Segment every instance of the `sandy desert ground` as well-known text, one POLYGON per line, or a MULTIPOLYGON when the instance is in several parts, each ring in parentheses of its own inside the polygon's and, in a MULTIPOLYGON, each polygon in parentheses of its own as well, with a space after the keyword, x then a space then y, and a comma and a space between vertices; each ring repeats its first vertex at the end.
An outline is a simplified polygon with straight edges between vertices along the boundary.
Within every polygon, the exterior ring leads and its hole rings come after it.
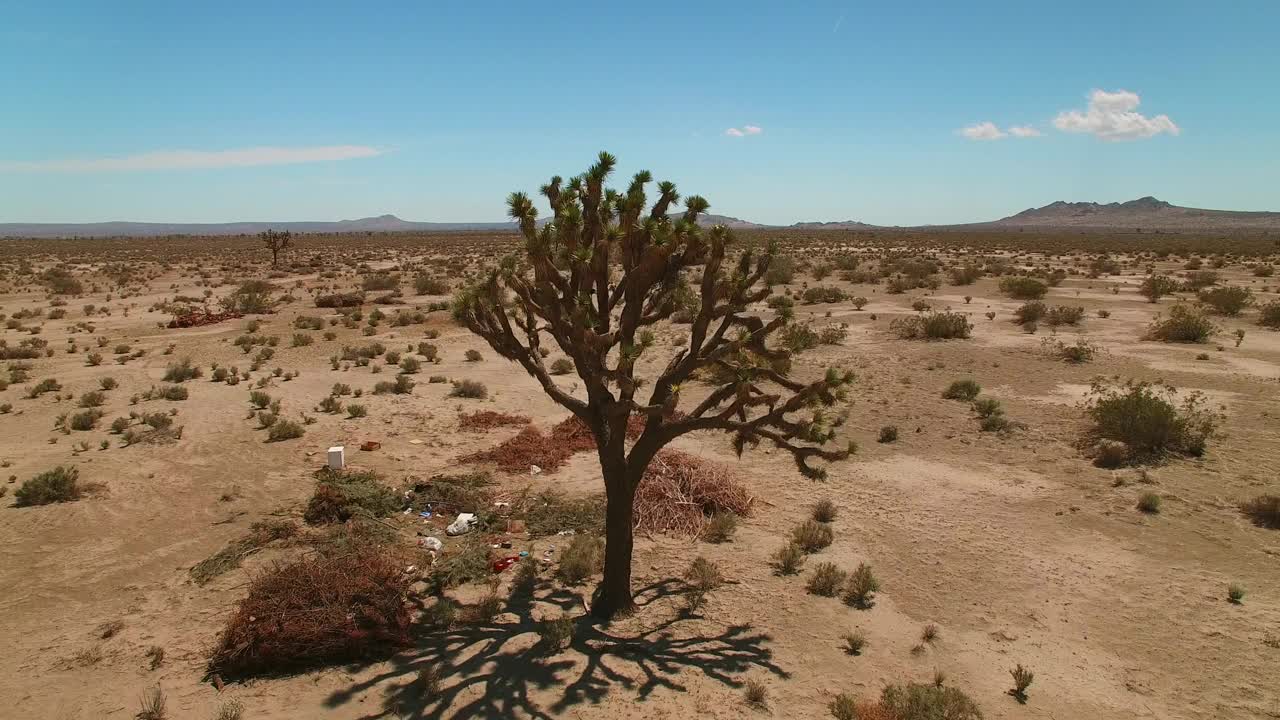
MULTIPOLYGON (((300 518, 330 445, 345 445, 351 467, 378 471, 389 485, 471 468, 458 458, 511 438, 518 426, 464 433, 458 416, 482 410, 528 415, 542 429, 568 417, 531 379, 438 309, 448 295, 415 295, 412 277, 422 270, 455 285, 507 239, 372 238, 343 246, 299 244, 269 278, 269 255, 249 244, 152 240, 41 244, 6 256, 0 310, 10 319, 40 309, 0 333, 10 349, 33 337, 47 342, 21 380, 0 391, 0 486, 10 479, 0 510, 0 690, 6 718, 100 719, 134 718, 145 694, 162 687, 172 718, 214 718, 232 700, 242 704, 244 718, 823 717, 837 692, 874 698, 886 683, 930 682, 937 672, 975 699, 986 718, 1219 719, 1280 717, 1280 532, 1252 524, 1239 503, 1280 488, 1280 333, 1258 326, 1256 310, 1214 319, 1224 329, 1208 344, 1143 341, 1148 324, 1178 300, 1170 296, 1153 305, 1136 292, 1147 270, 1182 277, 1188 257, 1116 253, 1120 271, 1088 278, 1090 254, 989 251, 950 247, 909 251, 947 261, 998 253, 1016 268, 1053 267, 1069 272, 1044 301, 1085 308, 1080 325, 1027 332, 1010 320, 1021 302, 999 293, 997 276, 888 295, 884 285, 814 278, 801 266, 786 290, 833 285, 870 301, 859 311, 848 301, 795 306, 799 320, 848 324, 848 337, 797 356, 795 373, 805 379, 835 364, 857 372, 842 435, 861 449, 821 482, 804 479, 785 454, 758 448, 737 459, 726 436, 706 434, 679 442, 680 450, 727 466, 757 500, 730 543, 659 535, 638 537, 635 570, 642 611, 610 626, 583 624, 567 651, 540 653, 532 622, 564 611, 579 616, 591 585, 565 587, 545 568, 532 598, 511 597, 495 619, 431 633, 388 659, 235 682, 207 678, 208 654, 253 577, 306 550, 274 543, 202 586, 189 571, 265 519, 300 518), (1136 467, 1100 469, 1080 443, 1089 428, 1081 402, 1095 376, 1167 381, 1183 394, 1201 390, 1225 418, 1205 454, 1136 467), (253 277, 267 277, 287 299, 271 312, 183 330, 160 327, 171 315, 153 308, 178 296, 220 298, 253 277), (401 273, 403 296, 361 311, 422 311, 421 323, 343 326, 337 310, 314 307, 315 293, 350 290, 381 270, 401 273), (441 361, 423 365, 410 394, 372 394, 375 382, 395 380, 396 369, 329 362, 340 349, 378 341, 403 356, 431 333, 441 361), (801 575, 778 575, 769 560, 820 497, 835 502, 834 544, 811 557, 801 575), (866 611, 805 592, 808 570, 819 561, 873 567, 882 587, 866 611), (970 316, 972 338, 943 341, 902 340, 889 329, 920 300, 970 316), (75 467, 93 492, 74 502, 16 508, 13 497, 23 482, 56 466, 75 467), (981 432, 970 405, 940 397, 952 380, 976 380, 1019 426, 1008 432, 981 432), (683 612, 673 586, 698 554, 718 564, 727 581, 696 614, 683 612), (281 417, 313 419, 300 438, 268 443, 246 399, 258 387, 282 402, 281 417), (170 442, 125 444, 110 422, 131 413, 170 413, 182 432, 170 442), (107 377, 115 379, 93 430, 58 430, 55 423, 107 377), (183 358, 202 369, 186 400, 138 399, 183 358), (314 410, 336 382, 363 390, 366 418, 314 410), (1044 351, 1043 340, 1079 335, 1100 349, 1092 362, 1070 365, 1044 351), (79 296, 52 295, 38 274, 62 262, 85 285, 79 296), (254 356, 233 343, 246 333, 278 337, 272 357, 250 372, 254 356), (432 375, 484 382, 488 399, 450 398, 450 382, 427 382, 432 375), (1010 698, 1010 669, 1020 663, 1036 673, 1025 705, 1010 698), (434 699, 414 695, 414 679, 427 667, 446 668, 434 699), (748 680, 766 685, 766 707, 750 708, 742 700, 748 680), (236 386, 212 380, 214 363, 250 373, 236 386), (868 641, 859 655, 845 653, 840 635, 857 629, 868 641), (1147 491, 1162 497, 1159 514, 1139 512, 1135 503, 1147 491), (55 377, 62 389, 28 398, 32 386, 55 377), (323 330, 298 330, 299 316, 323 318, 323 330), (900 429, 896 443, 876 441, 887 424, 900 429), (1241 604, 1227 602, 1231 583, 1247 589, 1241 604), (312 344, 291 346, 300 331, 312 344)), ((576 495, 602 492, 594 455, 581 452, 555 473, 493 472, 499 490, 554 488, 576 495)), ((1251 288, 1257 305, 1276 300, 1279 281, 1250 272, 1264 257, 1226 257, 1218 282, 1251 288)), ((861 246, 857 234, 831 233, 827 252, 863 252, 865 268, 885 256, 883 245, 861 246)), ((568 539, 494 532, 486 536, 539 556, 568 539)), ((387 520, 411 544, 419 519, 396 514, 387 520)), ((449 590, 465 604, 480 596, 482 583, 449 590)), ((668 353, 682 325, 659 331, 658 347, 668 353)), ((513 573, 498 574, 504 599, 513 573)), ((793 245, 796 260, 815 255, 793 245)))

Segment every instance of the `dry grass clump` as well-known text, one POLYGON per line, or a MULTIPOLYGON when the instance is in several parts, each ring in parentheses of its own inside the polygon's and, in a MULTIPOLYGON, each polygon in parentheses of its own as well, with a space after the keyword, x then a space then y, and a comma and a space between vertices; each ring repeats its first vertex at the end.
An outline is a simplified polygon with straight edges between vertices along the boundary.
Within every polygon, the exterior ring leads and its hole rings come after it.
POLYGON ((880 590, 880 583, 874 576, 870 567, 865 563, 860 563, 857 569, 848 575, 848 579, 844 589, 844 599, 847 604, 860 609, 870 609, 874 604, 874 594, 880 590))
POLYGON ((1273 529, 1280 529, 1280 495, 1262 494, 1242 504, 1240 509, 1256 526, 1273 529))
MULTIPOLYGON (((980 720, 983 716, 977 704, 958 688, 919 683, 910 683, 906 685, 890 685, 885 687, 878 702, 872 703, 853 703, 855 709, 853 717, 857 720, 980 720)), ((842 703, 841 708, 849 708, 849 703, 842 703)))
POLYGON ((684 578, 686 582, 685 595, 687 609, 691 612, 695 612, 701 608, 709 594, 723 585, 724 581, 722 573, 717 565, 703 557, 696 557, 685 571, 684 578))
POLYGON ((288 564, 280 564, 255 578, 219 638, 211 654, 207 671, 231 678, 292 671, 333 663, 383 656, 410 644, 411 615, 405 603, 411 577, 402 572, 401 559, 382 549, 362 547, 346 554, 309 556, 288 564))
POLYGON ((572 641, 575 629, 575 621, 571 616, 561 615, 557 617, 544 620, 538 624, 538 632, 542 645, 550 652, 558 652, 566 648, 572 641))
POLYGON ((838 568, 833 562, 821 562, 816 565, 806 585, 807 590, 813 594, 825 597, 833 597, 838 593, 848 576, 846 572, 838 568))
POLYGON ((493 481, 488 473, 473 473, 449 475, 438 474, 424 481, 415 480, 409 488, 404 500, 405 504, 416 509, 422 509, 429 505, 438 514, 443 514, 467 512, 482 515, 492 513, 493 491, 493 481))
POLYGON ((834 502, 829 499, 824 498, 817 501, 814 505, 812 511, 812 519, 817 522, 824 523, 830 523, 837 517, 837 508, 834 502))
POLYGON ((789 542, 775 552, 772 558, 772 563, 779 575, 793 575, 799 572, 806 558, 804 550, 794 542, 789 542))
POLYGON ((530 423, 531 419, 527 416, 490 411, 480 411, 472 413, 459 414, 459 429, 465 431, 484 431, 498 427, 515 426, 523 426, 530 423))
POLYGON ((556 574, 564 582, 571 585, 579 584, 596 573, 604 564, 604 543, 599 538, 589 535, 576 535, 561 555, 556 574))
POLYGON ((808 520, 795 527, 792 532, 792 540, 804 553, 813 553, 830 545, 834 537, 833 531, 828 524, 812 520, 808 520))
POLYGON ((265 520, 253 523, 248 534, 234 540, 216 554, 198 563, 188 571, 197 585, 203 586, 215 578, 239 566, 244 558, 259 551, 274 541, 292 538, 297 534, 298 526, 291 520, 265 520))
POLYGON ((570 496, 553 491, 546 491, 524 499, 519 505, 518 510, 522 514, 529 534, 534 537, 553 535, 562 531, 572 531, 576 533, 603 533, 606 504, 604 495, 570 496))

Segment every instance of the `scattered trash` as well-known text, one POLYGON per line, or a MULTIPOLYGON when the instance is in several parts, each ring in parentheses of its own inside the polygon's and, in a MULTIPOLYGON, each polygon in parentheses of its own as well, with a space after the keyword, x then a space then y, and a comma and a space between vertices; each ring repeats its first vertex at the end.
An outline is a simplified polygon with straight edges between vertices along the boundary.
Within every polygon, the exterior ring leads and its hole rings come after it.
POLYGON ((428 550, 439 552, 443 549, 443 542, 439 539, 432 536, 420 537, 417 542, 418 546, 428 550))
POLYGON ((424 442, 420 439, 412 439, 407 442, 412 445, 420 445, 424 442))
POLYGON ((462 535, 472 530, 477 521, 477 517, 471 513, 460 513, 457 517, 454 522, 447 527, 446 531, 449 536, 455 536, 462 535))
POLYGON ((363 451, 373 451, 381 449, 381 443, 376 441, 366 441, 361 444, 360 449, 363 451))
POLYGON ((502 501, 497 501, 492 504, 496 508, 510 508, 511 505, 510 502, 502 501))
POLYGON ((434 514, 428 510, 424 510, 419 513, 419 516, 425 519, 431 518, 434 514))
POLYGON ((519 553, 519 557, 523 558, 529 556, 529 552, 527 551, 520 551, 519 553))
POLYGON ((512 542, 508 541, 505 541, 501 543, 501 547, 504 549, 511 549, 512 547, 512 542))
POLYGON ((557 532, 557 536, 573 536, 576 534, 575 530, 569 529, 571 530, 565 530, 557 532))
POLYGON ((494 573, 500 573, 506 570, 516 563, 520 559, 516 556, 510 556, 494 561, 491 566, 494 573))
POLYGON ((417 570, 417 566, 415 565, 410 565, 405 568, 404 572, 407 573, 412 573, 417 570))
POLYGON ((538 465, 530 465, 530 475, 536 475, 541 474, 542 470, 538 465))

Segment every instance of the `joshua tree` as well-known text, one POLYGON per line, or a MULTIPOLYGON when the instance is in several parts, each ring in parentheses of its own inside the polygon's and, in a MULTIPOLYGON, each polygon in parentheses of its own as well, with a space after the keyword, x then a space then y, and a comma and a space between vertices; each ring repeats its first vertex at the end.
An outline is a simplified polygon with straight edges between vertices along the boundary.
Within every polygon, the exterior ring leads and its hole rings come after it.
POLYGON ((521 191, 508 196, 509 211, 524 237, 524 250, 505 259, 484 278, 460 291, 454 302, 454 316, 502 356, 521 365, 551 397, 585 423, 595 437, 607 497, 605 571, 591 608, 596 616, 609 617, 634 610, 631 582, 633 500, 650 461, 661 448, 682 435, 703 429, 731 433, 738 453, 764 440, 792 455, 801 473, 817 479, 826 475, 812 460, 835 461, 848 457, 854 447, 827 448, 844 416, 825 412, 842 399, 853 374, 832 369, 815 382, 803 383, 788 378, 791 353, 766 342, 793 319, 786 307, 766 318, 748 308, 766 300, 772 291, 764 281, 776 252, 773 246, 727 254, 734 237, 723 225, 703 230, 696 220, 710 205, 700 196, 685 197, 683 214, 668 215, 680 197, 673 182, 658 183, 658 199, 646 208, 647 171, 638 173, 624 193, 603 186, 617 160, 605 152, 587 172, 566 182, 557 176, 540 189, 552 208, 554 219, 539 228, 533 201, 521 191), (686 342, 675 345, 666 366, 641 362, 656 344, 653 329, 679 312, 689 322, 686 342), (573 392, 557 385, 543 361, 542 345, 553 340, 573 362, 583 389, 573 392), (694 390, 694 380, 707 384, 694 390))
POLYGON ((258 234, 258 236, 261 242, 269 249, 272 254, 272 262, 273 266, 278 265, 278 258, 281 251, 290 247, 292 238, 291 232, 287 230, 283 231, 276 231, 270 228, 258 234))

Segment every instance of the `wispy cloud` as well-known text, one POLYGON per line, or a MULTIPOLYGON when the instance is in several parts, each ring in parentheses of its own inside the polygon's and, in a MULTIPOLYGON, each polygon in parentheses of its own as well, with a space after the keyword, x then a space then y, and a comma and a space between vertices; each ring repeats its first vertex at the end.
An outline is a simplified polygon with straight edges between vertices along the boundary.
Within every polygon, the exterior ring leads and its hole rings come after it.
POLYGON ((1136 111, 1142 99, 1137 93, 1124 90, 1113 92, 1096 89, 1089 94, 1089 103, 1085 110, 1072 110, 1059 113, 1052 123, 1058 130, 1071 133, 1088 133, 1107 141, 1123 141, 1145 139, 1164 133, 1178 135, 1181 129, 1165 114, 1147 117, 1136 111))
POLYGON ((157 151, 117 157, 89 158, 31 161, 0 162, 0 171, 21 172, 116 172, 232 168, 337 161, 379 156, 383 151, 373 147, 356 145, 341 145, 292 148, 262 147, 214 151, 188 150, 157 151))
POLYGON ((962 136, 971 140, 985 141, 996 140, 1006 137, 1006 133, 998 128, 995 124, 989 121, 984 121, 973 125, 962 128, 957 132, 962 136))
POLYGON ((981 141, 991 141, 1003 139, 1008 137, 1021 138, 1039 137, 1042 133, 1031 125, 1013 126, 1003 130, 990 121, 984 121, 963 128, 957 131, 958 134, 970 140, 981 141))
POLYGON ((745 125, 741 128, 731 127, 726 130, 724 134, 733 137, 743 137, 751 135, 760 135, 763 131, 762 127, 751 125, 745 125))

